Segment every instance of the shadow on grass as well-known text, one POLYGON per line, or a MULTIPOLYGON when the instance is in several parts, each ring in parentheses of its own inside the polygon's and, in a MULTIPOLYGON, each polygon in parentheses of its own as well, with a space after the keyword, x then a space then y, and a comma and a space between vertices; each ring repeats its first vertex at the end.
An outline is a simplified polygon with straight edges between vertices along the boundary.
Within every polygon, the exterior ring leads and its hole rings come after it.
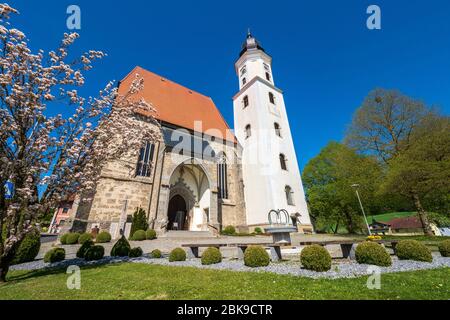
POLYGON ((101 261, 97 263, 90 265, 80 265, 76 263, 71 264, 70 261, 80 261, 75 259, 74 259, 64 261, 64 264, 52 267, 48 267, 44 269, 32 270, 29 271, 25 270, 12 270, 8 273, 6 285, 9 283, 45 276, 54 275, 65 273, 68 267, 74 265, 79 265, 81 270, 87 270, 99 268, 113 267, 117 267, 128 261, 112 263, 105 261, 101 261))

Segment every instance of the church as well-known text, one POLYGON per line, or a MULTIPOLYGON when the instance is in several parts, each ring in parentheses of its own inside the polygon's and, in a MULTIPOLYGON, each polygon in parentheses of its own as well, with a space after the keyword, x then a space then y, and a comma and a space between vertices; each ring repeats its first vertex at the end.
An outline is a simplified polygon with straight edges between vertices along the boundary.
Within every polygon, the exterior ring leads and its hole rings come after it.
POLYGON ((155 143, 146 143, 136 158, 128 157, 107 165, 103 170, 90 202, 74 201, 72 210, 74 214, 73 229, 89 230, 95 227, 110 232, 114 239, 118 237, 122 228, 129 233, 132 213, 138 208, 144 209, 147 214, 149 225, 160 234, 169 231, 206 231, 216 234, 229 224, 242 232, 251 232, 257 227, 268 226, 268 212, 273 209, 284 209, 297 218, 296 222, 300 232, 313 232, 282 92, 275 84, 271 56, 267 54, 259 42, 249 32, 242 46, 235 68, 239 83, 239 91, 233 96, 234 120, 235 131, 231 130, 211 98, 139 67, 132 70, 119 84, 119 92, 127 90, 136 74, 143 78, 145 88, 139 94, 156 108, 156 118, 161 128, 161 140, 155 143))

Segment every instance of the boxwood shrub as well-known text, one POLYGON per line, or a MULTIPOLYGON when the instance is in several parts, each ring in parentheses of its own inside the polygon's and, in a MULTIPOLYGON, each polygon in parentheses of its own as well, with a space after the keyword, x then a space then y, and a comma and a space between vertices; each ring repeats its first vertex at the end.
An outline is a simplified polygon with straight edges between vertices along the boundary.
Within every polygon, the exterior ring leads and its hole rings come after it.
POLYGON ((320 272, 324 272, 330 270, 331 268, 332 259, 327 249, 319 245, 311 245, 305 247, 301 252, 301 263, 305 269, 320 272))
POLYGON ((49 263, 53 263, 57 262, 62 261, 65 259, 65 250, 62 248, 54 248, 47 252, 44 257, 44 262, 49 263))
POLYGON ((185 261, 186 259, 186 252, 181 248, 174 248, 170 253, 169 258, 169 262, 180 261, 185 261))
POLYGON ((96 237, 96 242, 99 243, 105 243, 110 242, 112 238, 110 233, 106 231, 101 231, 96 237))
POLYGON ((137 230, 133 235, 131 238, 132 241, 141 241, 146 240, 146 232, 143 230, 137 230))
POLYGON ((133 258, 134 257, 141 257, 143 254, 143 250, 139 247, 134 247, 136 248, 132 248, 129 253, 129 257, 133 258))
POLYGON ((104 253, 105 251, 103 246, 99 245, 93 245, 86 251, 85 255, 85 259, 88 261, 100 260, 101 259, 104 257, 104 253))
POLYGON ((69 245, 77 244, 78 242, 79 236, 80 238, 80 233, 69 233, 66 239, 66 244, 69 245))
POLYGON ((450 239, 449 239, 441 242, 438 247, 439 249, 439 251, 443 257, 450 257, 450 239))
POLYGON ((128 256, 129 252, 131 249, 131 247, 125 236, 122 236, 114 245, 111 251, 111 256, 128 256))
POLYGON ((270 261, 270 258, 268 254, 265 249, 261 246, 257 245, 254 245, 247 247, 244 253, 244 263, 246 266, 253 267, 261 267, 269 265, 270 261))
POLYGON ((227 226, 223 229, 222 234, 227 235, 234 235, 236 232, 236 230, 234 226, 227 226))
POLYGON ((258 234, 262 234, 263 232, 261 228, 260 227, 256 227, 254 230, 255 233, 258 234))
POLYGON ((414 240, 402 240, 397 243, 396 249, 396 254, 400 260, 411 260, 428 262, 432 262, 433 258, 430 249, 423 244, 418 241, 414 240))
POLYGON ((222 260, 222 255, 219 249, 214 247, 209 247, 211 248, 207 248, 203 253, 201 257, 201 261, 202 265, 208 265, 220 263, 222 260))
POLYGON ((79 239, 78 237, 78 242, 79 244, 83 244, 84 242, 88 240, 92 240, 93 238, 92 234, 90 233, 85 232, 85 233, 80 234, 79 239))
POLYGON ((40 232, 36 229, 34 229, 28 233, 22 241, 19 246, 16 250, 14 257, 11 264, 17 264, 34 261, 39 252, 40 248, 40 232))
POLYGON ((66 245, 67 243, 67 238, 69 234, 70 233, 65 233, 67 234, 63 234, 60 238, 60 242, 62 245, 66 245))
POLYGON ((367 241, 358 245, 355 252, 357 262, 360 264, 367 264, 380 266, 385 267, 391 266, 392 262, 391 258, 389 254, 383 246, 375 242, 367 241))
POLYGON ((147 240, 151 240, 156 239, 156 231, 152 229, 148 229, 146 232, 146 238, 147 240))
POLYGON ((81 246, 78 250, 76 254, 77 257, 80 258, 85 258, 85 255, 89 248, 90 249, 93 245, 94 247, 94 242, 91 240, 86 240, 81 246))
POLYGON ((162 257, 162 252, 160 250, 156 249, 152 251, 151 254, 151 255, 153 258, 157 258, 158 259, 162 257))

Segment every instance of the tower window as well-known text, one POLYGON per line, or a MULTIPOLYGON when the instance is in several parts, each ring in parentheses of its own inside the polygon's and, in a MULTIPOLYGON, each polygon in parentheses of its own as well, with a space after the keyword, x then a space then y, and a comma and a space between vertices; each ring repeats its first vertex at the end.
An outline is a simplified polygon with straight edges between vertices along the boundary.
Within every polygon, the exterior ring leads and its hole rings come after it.
POLYGON ((227 173, 227 168, 226 155, 222 154, 219 159, 219 162, 217 166, 218 174, 219 198, 222 199, 228 199, 228 194, 227 173))
POLYGON ((249 100, 248 96, 244 96, 243 100, 243 104, 244 108, 248 106, 249 104, 249 100))
POLYGON ((246 139, 250 137, 251 137, 251 125, 249 124, 245 127, 245 131, 246 139))
POLYGON ((293 199, 293 192, 291 187, 290 186, 286 186, 285 189, 286 198, 288 206, 289 205, 295 205, 293 199))
POLYGON ((265 63, 264 64, 264 68, 267 72, 268 71, 270 70, 269 66, 265 63))
POLYGON ((275 122, 274 125, 275 132, 277 136, 282 137, 281 134, 281 129, 279 124, 275 122))
POLYGON ((275 104, 275 97, 273 93, 271 92, 269 92, 269 99, 270 103, 275 104))
POLYGON ((241 68, 240 73, 241 76, 245 74, 246 72, 246 66, 245 66, 241 68))
POLYGON ((265 76, 266 74, 266 79, 269 81, 271 81, 271 77, 268 71, 267 73, 266 71, 265 76))
POLYGON ((137 165, 136 170, 136 176, 150 177, 150 171, 151 163, 153 159, 154 151, 154 144, 147 142, 145 146, 141 148, 137 165))
POLYGON ((287 162, 286 158, 284 154, 280 154, 279 157, 280 161, 281 169, 287 171, 287 162))
POLYGON ((245 76, 242 80, 242 85, 245 85, 246 83, 247 82, 245 76))

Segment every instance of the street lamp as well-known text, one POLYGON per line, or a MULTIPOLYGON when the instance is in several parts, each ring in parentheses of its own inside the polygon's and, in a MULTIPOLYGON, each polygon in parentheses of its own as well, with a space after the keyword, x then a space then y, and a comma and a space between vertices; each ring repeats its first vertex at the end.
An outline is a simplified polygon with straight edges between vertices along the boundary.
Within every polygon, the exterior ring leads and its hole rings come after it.
POLYGON ((362 202, 360 198, 359 191, 358 193, 359 184, 354 184, 350 186, 354 188, 355 188, 356 194, 362 211, 365 221, 369 235, 372 235, 370 229, 365 213, 362 203, 362 202))

